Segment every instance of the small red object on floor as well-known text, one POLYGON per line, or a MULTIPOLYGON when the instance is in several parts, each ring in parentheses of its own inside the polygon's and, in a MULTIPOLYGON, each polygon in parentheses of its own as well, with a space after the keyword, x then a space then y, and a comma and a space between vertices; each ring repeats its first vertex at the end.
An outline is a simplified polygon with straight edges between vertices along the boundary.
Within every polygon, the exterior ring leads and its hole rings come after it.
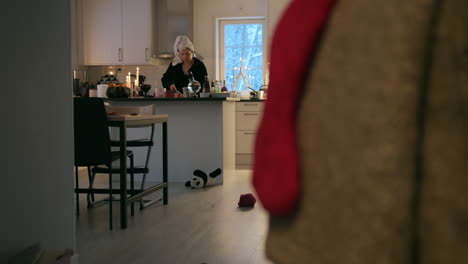
POLYGON ((242 194, 240 197, 240 201, 239 199, 238 206, 241 207, 254 207, 254 206, 256 202, 256 198, 250 193, 246 194, 242 194))

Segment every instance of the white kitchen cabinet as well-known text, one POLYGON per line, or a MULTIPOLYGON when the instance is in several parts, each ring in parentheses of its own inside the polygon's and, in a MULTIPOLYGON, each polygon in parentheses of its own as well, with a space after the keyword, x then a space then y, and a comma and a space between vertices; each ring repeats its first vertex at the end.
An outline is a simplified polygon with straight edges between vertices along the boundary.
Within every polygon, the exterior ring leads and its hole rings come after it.
POLYGON ((236 103, 236 142, 235 147, 236 151, 236 167, 241 168, 247 168, 251 166, 252 162, 253 154, 257 128, 263 112, 263 102, 257 102, 240 102, 236 103))
POLYGON ((141 65, 149 63, 151 54, 152 38, 152 10, 151 6, 152 2, 151 0, 122 0, 122 10, 123 14, 122 19, 122 35, 123 57, 123 64, 130 65, 141 65))
POLYGON ((81 49, 82 65, 142 65, 149 64, 152 44, 152 0, 80 0, 81 5, 79 9, 79 25, 81 25, 81 49))

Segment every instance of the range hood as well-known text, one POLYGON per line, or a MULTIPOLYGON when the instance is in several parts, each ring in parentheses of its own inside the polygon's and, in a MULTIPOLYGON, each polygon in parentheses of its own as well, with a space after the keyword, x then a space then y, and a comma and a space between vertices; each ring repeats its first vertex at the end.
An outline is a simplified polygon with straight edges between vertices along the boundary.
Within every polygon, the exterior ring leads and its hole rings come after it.
POLYGON ((173 50, 174 41, 178 35, 187 35, 193 42, 193 0, 156 0, 155 9, 155 23, 156 35, 157 37, 155 51, 153 56, 160 59, 171 59, 174 57, 173 50))

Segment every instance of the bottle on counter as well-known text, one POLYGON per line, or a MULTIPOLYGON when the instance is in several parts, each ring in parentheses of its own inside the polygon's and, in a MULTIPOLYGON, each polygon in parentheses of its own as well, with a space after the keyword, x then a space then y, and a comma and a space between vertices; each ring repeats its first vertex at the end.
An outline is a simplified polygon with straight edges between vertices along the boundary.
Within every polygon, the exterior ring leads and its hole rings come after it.
POLYGON ((215 80, 214 87, 215 85, 215 93, 220 93, 221 91, 221 85, 219 80, 215 80))
POLYGON ((215 88, 214 81, 216 80, 212 80, 211 82, 210 93, 212 94, 216 93, 215 88))
POLYGON ((195 80, 192 72, 189 72, 189 82, 188 87, 189 91, 192 90, 192 97, 197 97, 201 90, 201 83, 196 80, 195 80))
POLYGON ((203 87, 202 92, 205 93, 210 93, 210 86, 208 78, 208 76, 205 76, 205 80, 203 84, 203 87))
POLYGON ((226 84, 225 80, 223 80, 223 85, 221 89, 221 92, 227 92, 228 90, 225 84, 226 84))

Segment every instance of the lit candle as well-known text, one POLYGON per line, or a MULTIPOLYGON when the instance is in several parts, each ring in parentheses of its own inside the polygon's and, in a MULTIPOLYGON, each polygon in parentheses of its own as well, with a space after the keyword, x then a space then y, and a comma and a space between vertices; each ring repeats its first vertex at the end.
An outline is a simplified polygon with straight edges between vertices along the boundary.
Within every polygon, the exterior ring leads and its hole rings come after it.
POLYGON ((131 74, 129 71, 127 77, 126 82, 126 86, 130 88, 131 86, 131 74))
POLYGON ((139 67, 136 68, 136 73, 135 86, 138 87, 139 85, 139 67))

